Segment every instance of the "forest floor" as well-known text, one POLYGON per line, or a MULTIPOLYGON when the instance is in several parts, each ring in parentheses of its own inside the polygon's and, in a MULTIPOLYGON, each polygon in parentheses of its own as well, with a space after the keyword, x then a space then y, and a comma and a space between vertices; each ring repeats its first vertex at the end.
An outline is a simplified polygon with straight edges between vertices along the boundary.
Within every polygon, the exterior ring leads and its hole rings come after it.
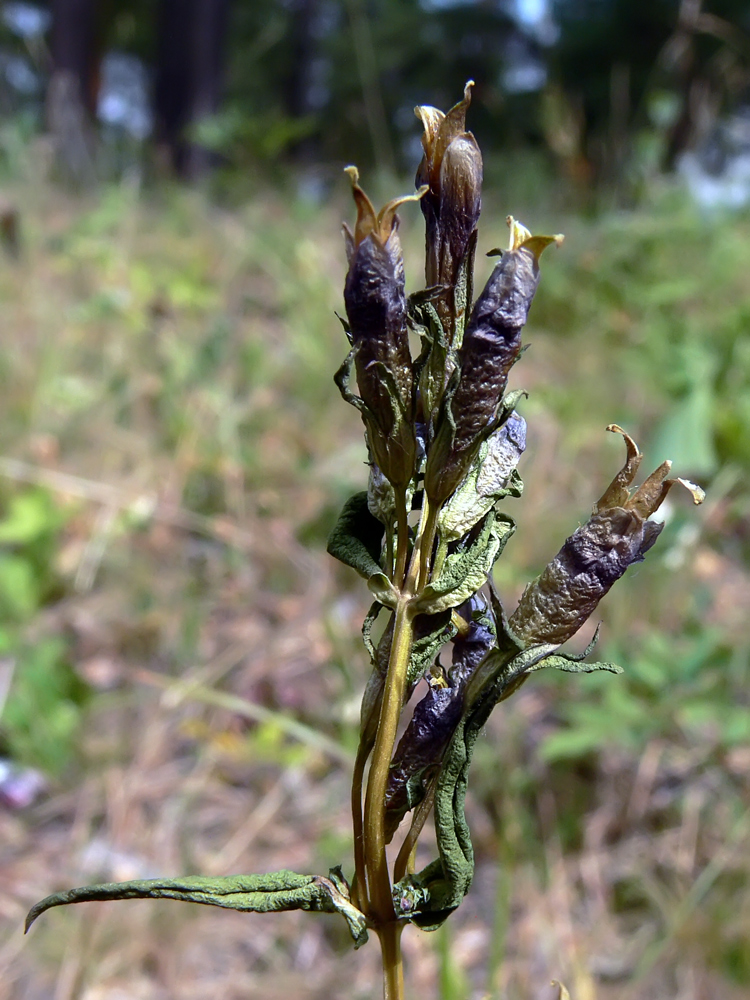
MULTIPOLYGON (((366 483, 360 419, 338 396, 331 377, 347 350, 339 322, 344 266, 339 219, 353 215, 345 200, 321 209, 269 192, 232 211, 180 188, 142 192, 132 180, 77 198, 53 187, 31 153, 23 172, 4 186, 5 201, 20 213, 20 247, 0 263, 3 328, 0 385, 0 674, 10 682, 0 723, 5 756, 44 775, 45 789, 29 806, 0 805, 0 996, 5 1000, 375 999, 380 991, 376 943, 355 954, 338 918, 298 913, 256 916, 161 901, 86 904, 45 914, 25 939, 20 930, 28 907, 51 891, 88 882, 195 873, 351 870, 348 782, 367 664, 358 631, 369 602, 360 581, 325 555, 325 538, 344 499, 366 483)), ((585 220, 555 209, 514 210, 527 225, 568 234, 562 250, 548 253, 515 385, 528 389, 529 446, 521 466, 526 493, 506 506, 519 528, 495 574, 508 607, 582 519, 622 462, 622 443, 602 431, 616 420, 644 446, 649 471, 665 457, 710 489, 702 510, 675 496, 660 544, 602 605, 599 658, 621 662, 623 676, 536 678, 492 717, 478 749, 468 800, 478 873, 467 901, 439 933, 405 932, 408 996, 446 1000, 549 1000, 552 979, 565 981, 574 1000, 738 1000, 750 997, 750 565, 750 375, 750 219, 704 222, 667 190, 645 209, 585 220)), ((415 213, 404 213, 404 240, 412 290, 418 287, 421 242, 415 213)), ((482 248, 503 244, 505 204, 483 221, 482 248)))

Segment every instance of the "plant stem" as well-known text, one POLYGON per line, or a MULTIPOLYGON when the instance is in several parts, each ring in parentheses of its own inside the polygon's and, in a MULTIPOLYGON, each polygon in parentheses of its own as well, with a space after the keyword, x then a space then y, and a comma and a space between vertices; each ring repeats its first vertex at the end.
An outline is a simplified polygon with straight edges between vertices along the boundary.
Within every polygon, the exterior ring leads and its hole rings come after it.
POLYGON ((358 749, 353 771, 351 798, 354 847, 355 875, 352 887, 352 902, 365 913, 368 899, 363 828, 362 803, 362 793, 364 770, 371 746, 365 744, 361 741, 358 749))
POLYGON ((393 879, 394 883, 401 881, 410 869, 419 836, 433 806, 436 783, 433 779, 424 798, 414 812, 412 822, 406 837, 403 842, 395 861, 393 879))
POLYGON ((413 636, 413 614, 408 596, 403 596, 397 606, 388 669, 384 688, 382 704, 365 798, 364 825, 365 860, 373 915, 380 926, 394 920, 394 914, 386 853, 384 804, 391 757, 402 707, 413 636))
POLYGON ((405 491, 396 491, 397 539, 398 537, 396 563, 393 578, 396 587, 401 588, 403 584, 408 553, 409 530, 408 523, 408 513, 406 507, 405 491))
POLYGON ((448 543, 438 534, 438 541, 435 558, 432 567, 432 579, 435 580, 439 577, 442 571, 448 551, 448 543))
POLYGON ((403 968, 401 952, 401 935, 404 925, 393 920, 381 928, 378 932, 381 945, 383 970, 384 1000, 403 1000, 404 994, 403 968))
POLYGON ((441 508, 437 505, 430 506, 425 494, 422 524, 424 529, 421 533, 420 560, 418 581, 416 591, 420 592, 427 582, 430 568, 432 550, 435 538, 438 516, 441 508))

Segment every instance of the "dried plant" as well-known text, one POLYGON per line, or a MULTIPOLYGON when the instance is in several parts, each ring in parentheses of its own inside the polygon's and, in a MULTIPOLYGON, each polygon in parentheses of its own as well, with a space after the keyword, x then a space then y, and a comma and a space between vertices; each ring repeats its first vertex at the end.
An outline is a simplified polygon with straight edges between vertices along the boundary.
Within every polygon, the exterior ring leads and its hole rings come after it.
POLYGON ((509 244, 473 305, 473 269, 481 204, 482 160, 477 141, 464 125, 472 87, 468 83, 462 100, 446 114, 428 106, 415 109, 424 127, 416 194, 393 200, 378 212, 360 186, 357 169, 348 167, 357 214, 353 231, 345 227, 348 266, 344 294, 351 351, 335 377, 344 398, 361 412, 370 466, 368 489, 349 498, 329 539, 329 552, 363 576, 374 599, 362 630, 373 668, 362 701, 360 739, 352 783, 354 876, 350 885, 338 866, 325 877, 282 871, 269 874, 146 880, 83 887, 49 896, 31 909, 26 928, 47 908, 68 903, 141 897, 177 899, 254 912, 298 909, 341 913, 358 948, 373 929, 381 942, 386 1000, 404 997, 400 937, 409 922, 429 931, 438 928, 461 903, 472 882, 475 859, 463 805, 474 744, 491 711, 542 667, 572 672, 620 671, 615 665, 561 652, 559 647, 579 630, 611 587, 655 542, 663 526, 649 519, 677 481, 700 503, 703 492, 689 482, 670 478, 668 461, 633 489, 641 457, 633 440, 615 424, 607 429, 624 435, 626 463, 594 506, 590 519, 572 534, 508 617, 491 583, 492 568, 516 528, 511 518, 497 509, 500 501, 521 495, 523 485, 516 468, 525 447, 526 424, 515 409, 524 392, 507 390, 508 373, 522 352, 521 336, 539 279, 539 260, 545 248, 563 237, 534 236, 511 217, 509 244), (397 208, 418 199, 426 221, 426 289, 407 298, 397 208), (434 813, 438 857, 419 872, 413 867, 417 842, 430 813, 434 813), (403 710, 422 679, 428 686, 397 744, 397 734, 403 710), (408 813, 412 818, 390 868, 387 849, 408 813), (410 333, 421 338, 421 354, 410 357, 410 333), (439 653, 451 643, 450 667, 440 664, 439 653), (386 622, 377 640, 374 625, 382 614, 386 622))

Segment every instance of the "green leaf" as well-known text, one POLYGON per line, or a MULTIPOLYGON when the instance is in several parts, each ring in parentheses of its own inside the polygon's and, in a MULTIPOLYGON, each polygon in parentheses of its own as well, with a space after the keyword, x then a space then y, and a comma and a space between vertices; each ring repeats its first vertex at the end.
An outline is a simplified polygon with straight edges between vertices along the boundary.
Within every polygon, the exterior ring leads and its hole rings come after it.
POLYGON ((496 559, 515 530, 515 523, 505 515, 489 512, 477 537, 470 545, 448 556, 438 580, 426 587, 415 603, 416 612, 430 614, 458 606, 475 593, 486 581, 496 559))
POLYGON ((40 602, 40 583, 35 572, 34 564, 28 559, 19 555, 0 555, 0 608, 5 616, 11 616, 15 619, 22 620, 30 618, 38 609, 40 602))
POLYGON ((561 730, 552 734, 545 739, 538 752, 542 760, 548 763, 552 763, 559 760, 573 760, 581 758, 592 752, 602 748, 602 738, 600 734, 592 730, 579 730, 572 728, 561 730))
POLYGON ((78 677, 67 660, 65 643, 61 640, 37 637, 35 642, 15 647, 12 652, 16 665, 12 686, 2 713, 2 735, 13 756, 24 763, 41 768, 49 774, 58 774, 68 763, 80 736, 83 710, 87 696, 86 686, 78 677))
MULTIPOLYGON (((499 448, 497 436, 493 435, 484 440, 466 476, 440 512, 439 529, 441 540, 448 542, 461 538, 491 510, 498 501, 508 496, 521 497, 524 484, 515 469, 510 467, 511 447, 499 448)), ((518 451, 514 458, 516 463, 522 452, 518 451)))
POLYGON ((398 596, 394 587, 383 571, 379 563, 385 526, 368 510, 368 496, 366 490, 353 495, 346 503, 329 537, 327 548, 329 554, 354 569, 367 580, 369 589, 380 603, 389 607, 394 607, 398 596))
POLYGON ((136 898, 164 898, 215 906, 246 912, 274 912, 298 909, 322 912, 339 912, 346 920, 357 948, 367 941, 366 918, 349 900, 349 888, 338 867, 331 870, 328 877, 298 874, 287 870, 261 875, 239 875, 224 877, 185 876, 180 878, 140 880, 84 886, 50 895, 32 907, 26 919, 25 933, 41 913, 55 906, 98 900, 118 900, 136 898))
POLYGON ((541 669, 550 668, 572 673, 591 673, 599 671, 606 671, 616 674, 623 674, 623 668, 616 664, 609 662, 585 662, 573 656, 562 653, 558 653, 547 656, 533 666, 529 668, 529 672, 534 672, 541 669))
POLYGON ((12 496, 6 517, 0 523, 0 544, 27 544, 59 526, 60 515, 53 509, 48 495, 39 491, 31 491, 12 496))

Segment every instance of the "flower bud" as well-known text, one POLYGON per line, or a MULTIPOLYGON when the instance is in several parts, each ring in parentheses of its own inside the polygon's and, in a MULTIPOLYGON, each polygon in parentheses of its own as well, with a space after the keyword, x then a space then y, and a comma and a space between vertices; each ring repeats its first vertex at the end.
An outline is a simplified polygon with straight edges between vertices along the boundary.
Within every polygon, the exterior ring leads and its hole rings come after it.
POLYGON ((360 396, 367 409, 368 436, 374 457, 385 475, 394 485, 403 486, 410 480, 413 470, 416 448, 411 416, 413 411, 413 377, 407 330, 403 259, 398 233, 396 210, 404 201, 415 200, 415 195, 391 201, 377 215, 371 202, 359 185, 356 167, 348 169, 358 212, 354 234, 344 227, 349 267, 345 282, 344 297, 354 352, 354 361, 360 396))
POLYGON ((628 450, 625 464, 593 509, 592 517, 568 538, 559 552, 535 581, 528 586, 509 622, 512 633, 528 645, 543 643, 562 644, 578 631, 613 585, 633 563, 640 562, 656 540, 664 525, 647 520, 659 507, 675 482, 684 485, 691 493, 696 504, 703 502, 704 494, 700 488, 682 479, 667 479, 671 463, 666 461, 631 495, 630 488, 642 458, 633 440, 615 424, 606 429, 623 434, 628 450))
POLYGON ((539 280, 539 255, 550 242, 561 243, 562 237, 534 237, 509 216, 508 223, 511 229, 510 248, 504 252, 473 308, 458 356, 460 365, 460 379, 450 404, 452 420, 444 421, 428 460, 425 476, 425 489, 433 502, 441 503, 450 496, 467 471, 482 441, 491 427, 507 387, 508 373, 521 352, 521 336, 539 280))
POLYGON ((449 289, 456 284, 460 267, 471 250, 481 208, 481 193, 483 169, 481 153, 474 136, 465 130, 466 112, 470 104, 473 81, 469 81, 465 88, 463 100, 446 114, 429 106, 416 107, 415 113, 421 120, 425 130, 422 139, 424 155, 417 172, 416 184, 429 186, 429 191, 420 203, 426 222, 426 281, 428 286, 442 285, 449 289))

